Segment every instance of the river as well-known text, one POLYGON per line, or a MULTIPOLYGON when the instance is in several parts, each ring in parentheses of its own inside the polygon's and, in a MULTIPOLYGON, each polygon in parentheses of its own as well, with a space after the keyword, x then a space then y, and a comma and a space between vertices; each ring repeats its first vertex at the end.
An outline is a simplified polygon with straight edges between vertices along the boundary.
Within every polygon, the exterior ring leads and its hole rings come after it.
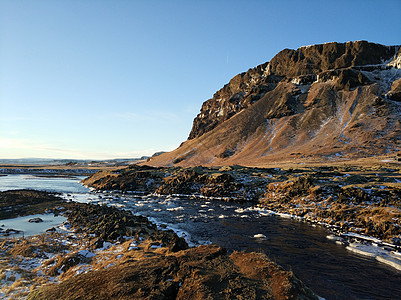
POLYGON ((175 230, 193 244, 215 243, 224 247, 231 251, 253 251, 262 252, 286 269, 291 271, 319 295, 327 299, 401 299, 401 272, 377 261, 373 258, 358 255, 345 249, 345 247, 326 238, 330 233, 327 229, 290 219, 269 215, 241 204, 192 198, 173 197, 139 196, 115 193, 93 193, 79 183, 80 177, 64 178, 47 178, 28 175, 9 175, 0 177, 0 190, 31 188, 64 193, 64 197, 76 201, 98 203, 105 203, 130 210, 134 213, 146 216, 159 225, 164 224, 175 230))

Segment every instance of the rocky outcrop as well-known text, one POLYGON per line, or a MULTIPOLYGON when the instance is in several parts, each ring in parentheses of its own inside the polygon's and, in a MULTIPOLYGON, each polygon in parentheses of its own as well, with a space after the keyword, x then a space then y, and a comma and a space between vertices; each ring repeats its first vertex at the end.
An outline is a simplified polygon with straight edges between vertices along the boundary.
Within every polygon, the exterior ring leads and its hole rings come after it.
POLYGON ((186 168, 156 168, 136 166, 131 167, 117 171, 102 171, 83 180, 84 184, 97 189, 104 190, 116 190, 163 194, 200 195, 210 197, 219 197, 227 200, 246 201, 256 201, 263 192, 263 188, 268 181, 264 178, 259 176, 261 170, 240 167, 234 168, 213 169, 200 167, 186 168))
POLYGON ((301 75, 316 74, 333 69, 342 69, 357 66, 382 64, 388 62, 397 52, 400 46, 386 46, 365 41, 354 41, 356 42, 338 43, 334 42, 317 45, 302 47, 296 50, 288 49, 283 50, 276 55, 270 62, 267 69, 267 74, 274 74, 279 76, 296 77, 301 75))
POLYGON ((285 49, 276 55, 271 61, 236 76, 210 99, 203 104, 200 114, 196 117, 188 140, 177 149, 149 160, 150 164, 157 166, 231 165, 236 164, 258 166, 263 166, 275 161, 299 158, 324 159, 352 159, 386 154, 399 151, 401 136, 400 98, 399 81, 401 77, 400 46, 385 46, 364 41, 343 43, 331 43, 302 47, 296 50, 285 49))
POLYGON ((265 63, 238 75, 232 78, 228 84, 214 94, 213 98, 203 103, 200 114, 195 118, 193 126, 188 139, 193 139, 200 136, 216 127, 219 124, 230 118, 242 110, 245 109, 260 99, 269 91, 273 90, 282 79, 282 77, 273 75, 265 76, 265 72, 267 63, 265 63))
POLYGON ((260 65, 234 77, 224 87, 214 94, 213 98, 206 101, 202 106, 200 114, 195 119, 188 139, 193 139, 202 135, 254 103, 260 99, 268 92, 274 89, 283 78, 294 78, 300 84, 310 84, 316 80, 317 76, 334 77, 338 78, 335 86, 336 90, 353 88, 360 85, 365 85, 371 82, 361 73, 350 67, 382 64, 390 60, 397 52, 399 46, 385 46, 364 41, 342 43, 331 43, 302 47, 296 50, 286 49, 281 51, 269 62, 260 65))
POLYGON ((398 187, 377 185, 374 178, 366 170, 364 175, 342 173, 333 170, 329 172, 323 172, 319 171, 308 175, 292 174, 289 179, 272 183, 267 186, 265 195, 259 200, 262 205, 274 211, 298 216, 314 222, 324 223, 341 232, 352 232, 378 238, 396 245, 401 246, 401 191, 398 187))
POLYGON ((387 95, 388 98, 396 101, 401 102, 401 78, 397 80, 396 80, 392 83, 390 92, 387 95))

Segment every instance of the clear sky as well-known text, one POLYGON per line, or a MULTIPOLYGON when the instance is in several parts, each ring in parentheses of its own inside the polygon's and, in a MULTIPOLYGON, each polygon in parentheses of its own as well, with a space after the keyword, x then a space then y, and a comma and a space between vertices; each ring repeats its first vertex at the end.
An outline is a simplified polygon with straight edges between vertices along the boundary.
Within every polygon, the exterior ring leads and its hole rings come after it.
POLYGON ((389 45, 401 44, 401 0, 279 1, 233 1, 205 0, 168 1, 34 0, 0 0, 0 158, 40 157, 45 158, 88 158, 95 159, 136 157, 164 150, 172 150, 188 137, 194 117, 198 114, 202 104, 235 75, 270 60, 276 53, 285 48, 295 49, 301 46, 334 41, 365 40, 389 45))

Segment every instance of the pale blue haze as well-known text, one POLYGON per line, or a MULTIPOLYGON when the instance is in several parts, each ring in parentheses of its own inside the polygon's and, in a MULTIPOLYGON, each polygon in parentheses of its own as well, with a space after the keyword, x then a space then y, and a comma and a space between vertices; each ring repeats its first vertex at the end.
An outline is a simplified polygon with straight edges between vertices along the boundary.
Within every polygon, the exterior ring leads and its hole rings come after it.
POLYGON ((401 1, 162 1, 0 1, 0 158, 42 157, 63 158, 89 158, 96 159, 140 156, 163 150, 172 150, 187 138, 194 118, 199 111, 202 103, 209 98, 235 75, 270 59, 283 48, 297 48, 304 45, 335 41, 364 40, 390 45, 401 44, 401 1))

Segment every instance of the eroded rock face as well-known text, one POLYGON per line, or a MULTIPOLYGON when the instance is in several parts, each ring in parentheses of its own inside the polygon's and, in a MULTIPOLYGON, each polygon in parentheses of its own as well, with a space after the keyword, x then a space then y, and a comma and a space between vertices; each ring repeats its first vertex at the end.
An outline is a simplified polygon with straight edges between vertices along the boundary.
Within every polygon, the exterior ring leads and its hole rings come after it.
POLYGON ((356 42, 336 43, 337 42, 302 47, 296 50, 288 49, 283 50, 276 55, 270 62, 268 68, 268 74, 273 74, 281 76, 294 77, 301 75, 315 74, 332 69, 338 69, 364 65, 372 65, 384 63, 393 57, 397 52, 399 46, 386 46, 365 41, 354 41, 356 42))
POLYGON ((221 123, 230 118, 242 110, 245 109, 260 99, 269 91, 273 90, 282 79, 284 77, 272 75, 266 76, 266 68, 269 63, 265 63, 238 75, 232 78, 228 84, 214 94, 213 98, 203 103, 200 114, 195 118, 192 130, 189 136, 189 140, 195 138, 211 130, 221 123))

